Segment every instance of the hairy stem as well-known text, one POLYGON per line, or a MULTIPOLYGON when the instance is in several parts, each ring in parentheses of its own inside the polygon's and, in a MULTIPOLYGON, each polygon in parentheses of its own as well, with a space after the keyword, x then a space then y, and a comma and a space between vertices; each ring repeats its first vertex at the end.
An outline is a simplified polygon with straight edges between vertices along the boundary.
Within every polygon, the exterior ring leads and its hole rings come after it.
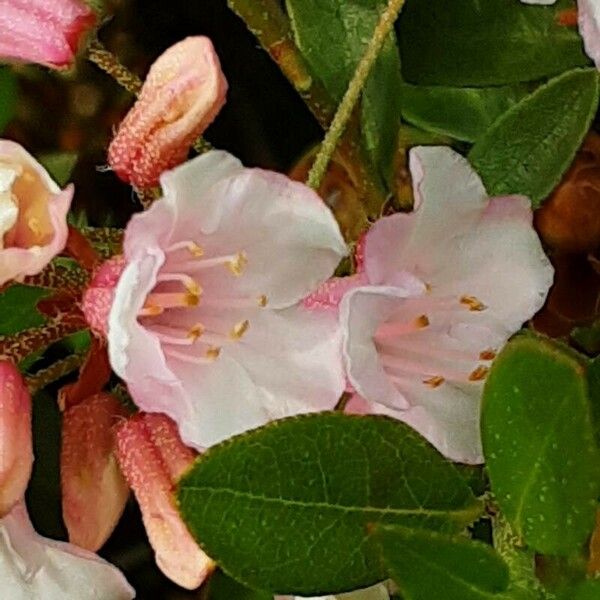
POLYGON ((140 78, 132 72, 119 61, 113 53, 106 49, 99 40, 95 39, 90 42, 88 49, 88 59, 109 75, 122 87, 136 97, 141 90, 142 82, 140 78))
POLYGON ((406 0, 389 0, 387 7, 383 12, 365 52, 361 59, 324 139, 318 155, 309 174, 308 183, 313 189, 318 189, 325 173, 334 151, 349 121, 366 82, 368 76, 394 23, 406 0))
POLYGON ((26 380, 30 393, 33 395, 50 384, 73 372, 83 363, 85 356, 82 354, 75 354, 67 357, 54 363, 50 366, 37 372, 33 375, 27 377, 26 380))

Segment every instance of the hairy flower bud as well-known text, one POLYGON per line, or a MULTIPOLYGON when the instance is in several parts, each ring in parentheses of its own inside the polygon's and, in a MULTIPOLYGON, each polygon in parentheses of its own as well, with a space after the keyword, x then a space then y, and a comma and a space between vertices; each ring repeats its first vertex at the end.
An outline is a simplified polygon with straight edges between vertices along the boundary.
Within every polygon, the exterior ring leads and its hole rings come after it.
POLYGON ((24 495, 31 473, 33 461, 31 426, 31 399, 26 386, 18 370, 10 361, 0 361, 0 518, 8 513, 11 509, 24 495))
POLYGON ((0 0, 0 60, 9 60, 38 63, 51 67, 60 68, 68 67, 73 61, 82 36, 96 23, 96 15, 83 0, 0 0))
POLYGON ((161 55, 151 68, 136 103, 121 124, 116 136, 110 145, 108 157, 109 164, 120 178, 138 188, 146 188, 156 185, 162 172, 184 162, 193 143, 212 122, 225 102, 227 84, 211 41, 207 37, 198 36, 188 38, 174 45, 161 55))
POLYGON ((114 529, 124 509, 129 493, 128 487, 115 458, 113 427, 118 421, 126 418, 128 413, 117 399, 106 393, 99 393, 66 410, 63 417, 61 457, 61 482, 63 517, 71 543, 94 552, 104 544, 114 529))
POLYGON ((592 252, 600 246, 600 135, 591 132, 585 140, 573 163, 561 182, 547 201, 536 213, 535 218, 536 227, 545 243, 553 249, 571 253, 579 253, 592 252))
POLYGON ((195 453, 184 445, 179 436, 174 422, 164 415, 140 413, 119 426, 116 431, 118 458, 122 469, 139 503, 149 540, 154 549, 157 564, 164 574, 180 586, 189 589, 196 589, 214 568, 214 563, 197 545, 180 516, 175 506, 174 487, 177 480, 195 459, 195 453))

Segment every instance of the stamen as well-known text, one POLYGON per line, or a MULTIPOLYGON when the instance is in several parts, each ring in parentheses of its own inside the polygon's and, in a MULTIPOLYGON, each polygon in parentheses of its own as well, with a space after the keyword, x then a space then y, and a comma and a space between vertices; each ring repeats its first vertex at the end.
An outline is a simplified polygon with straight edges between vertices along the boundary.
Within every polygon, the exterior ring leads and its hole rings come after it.
POLYGON ((191 241, 183 241, 176 243, 167 248, 166 252, 169 253, 184 249, 189 251, 195 258, 199 258, 204 255, 204 251, 202 247, 195 242, 191 241))
POLYGON ((260 295, 258 299, 258 306, 263 308, 267 306, 268 302, 268 297, 265 295, 260 295))
POLYGON ((193 326, 192 326, 187 335, 187 337, 191 339, 192 341, 196 341, 199 337, 203 335, 205 328, 201 323, 198 323, 193 326))
POLYGON ((147 305, 141 309, 138 314, 139 317, 151 317, 161 315, 164 311, 163 307, 159 306, 147 305))
POLYGON ((210 347, 206 352, 206 357, 214 361, 218 358, 221 352, 221 348, 219 347, 210 347))
POLYGON ((166 353, 173 358, 189 363, 199 365, 206 365, 214 363, 214 358, 206 357, 193 356, 184 352, 180 352, 171 348, 167 346, 165 349, 166 353))
POLYGON ((392 337, 396 337, 408 333, 410 333, 429 326, 430 322, 426 315, 421 315, 411 322, 402 322, 400 321, 383 323, 383 324, 379 326, 374 337, 378 339, 382 339, 392 337))
POLYGON ((230 333, 230 337, 235 340, 241 339, 248 329, 250 324, 248 320, 239 322, 235 325, 230 333))
POLYGON ((479 358, 481 360, 490 361, 495 359, 496 357, 496 352, 491 349, 487 349, 489 350, 485 350, 480 353, 479 358))
POLYGON ((445 378, 441 376, 435 376, 422 381, 424 382, 423 383, 435 389, 436 388, 440 386, 445 382, 445 378))
POLYGON ((460 298, 460 303, 464 305, 470 309, 468 310, 475 312, 479 312, 484 310, 488 307, 479 300, 479 299, 474 296, 465 295, 460 298))
POLYGON ((236 276, 240 276, 248 262, 247 255, 243 252, 239 252, 234 258, 227 263, 227 265, 232 274, 236 276))
POLYGON ((146 306, 157 307, 161 307, 162 309, 184 307, 194 307, 198 305, 200 300, 200 296, 192 293, 152 293, 148 295, 146 302, 146 306))
POLYGON ((195 296, 200 296, 202 292, 201 286, 191 277, 187 275, 183 274, 172 274, 166 273, 164 274, 160 274, 157 278, 157 282, 178 282, 182 283, 189 293, 195 296))
POLYGON ((480 364, 469 376, 469 381, 476 382, 474 381, 479 381, 483 380, 487 376, 489 372, 489 368, 480 364))

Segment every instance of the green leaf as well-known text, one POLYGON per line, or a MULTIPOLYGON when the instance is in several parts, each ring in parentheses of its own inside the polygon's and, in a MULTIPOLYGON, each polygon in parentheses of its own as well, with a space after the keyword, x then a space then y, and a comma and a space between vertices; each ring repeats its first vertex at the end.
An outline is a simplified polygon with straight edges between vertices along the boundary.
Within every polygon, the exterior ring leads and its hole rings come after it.
POLYGON ((598 600, 600 597, 600 581, 596 580, 588 580, 575 587, 563 591, 559 598, 561 600, 598 600))
POLYGON ((402 115, 406 121, 427 131, 450 136, 459 140, 473 142, 483 135, 496 119, 525 96, 528 92, 528 85, 503 86, 487 88, 458 88, 438 86, 419 86, 404 84, 401 91, 402 115))
POLYGON ((59 186, 64 187, 70 180, 73 171, 76 165, 78 158, 78 152, 64 151, 66 152, 56 152, 44 154, 38 157, 40 162, 46 169, 59 186))
POLYGON ((509 574, 507 566, 501 558, 490 546, 463 538, 451 537, 437 532, 422 530, 412 530, 400 527, 385 526, 376 528, 375 537, 381 545, 384 562, 388 569, 389 576, 398 584, 405 600, 500 600, 502 592, 506 591, 509 583, 509 574))
POLYGON ((521 194, 529 196, 534 207, 538 207, 560 180, 563 174, 571 163, 589 128, 598 105, 599 75, 595 69, 577 69, 559 76, 526 97, 501 116, 474 145, 468 157, 481 176, 490 195, 521 194))
POLYGON ((589 60, 583 51, 581 39, 576 29, 559 25, 555 14, 567 7, 572 8, 574 3, 563 1, 552 7, 527 6, 518 1, 506 0, 409 0, 400 16, 399 37, 403 75, 408 82, 417 84, 460 86, 487 86, 539 80, 579 66, 589 65, 589 60))
POLYGON ((210 579, 204 592, 202 598, 206 600, 273 600, 273 593, 252 590, 243 586, 223 573, 219 569, 210 579))
POLYGON ((572 340, 585 352, 590 355, 596 355, 600 353, 600 320, 596 320, 592 325, 585 327, 577 327, 573 329, 570 335, 572 340))
POLYGON ((596 442, 600 449, 600 356, 590 361, 587 371, 592 420, 594 427, 596 442))
POLYGON ((600 457, 594 439, 585 366, 582 357, 548 340, 522 335, 509 343, 495 361, 484 389, 482 411, 482 440, 492 489, 503 513, 519 536, 536 551, 545 554, 567 555, 577 550, 582 545, 593 528, 597 497, 600 491, 600 457))
MULTIPOLYGON (((321 80, 335 101, 340 101, 372 36, 386 2, 382 0, 285 0, 297 43, 315 75, 321 80)), ((383 176, 388 182, 392 175, 391 170, 400 119, 400 105, 401 81, 399 55, 394 36, 389 35, 367 81, 362 97, 362 125, 368 150, 383 176)))
POLYGON ((45 319, 38 311, 36 307, 39 301, 48 295, 48 290, 41 288, 17 284, 10 287, 0 295, 0 335, 13 335, 21 331, 34 327, 39 327, 45 323, 45 319))
POLYGON ((18 97, 18 90, 16 78, 10 69, 6 67, 0 67, 0 133, 2 132, 14 116, 16 109, 18 97))
POLYGON ((368 534, 371 524, 380 523, 458 531, 478 517, 482 507, 455 468, 411 428, 397 421, 383 417, 360 417, 334 413, 326 413, 286 419, 234 438, 208 450, 181 481, 178 492, 181 514, 195 537, 210 556, 232 577, 250 587, 274 592, 310 596, 342 592, 371 585, 384 578, 385 574, 368 534))

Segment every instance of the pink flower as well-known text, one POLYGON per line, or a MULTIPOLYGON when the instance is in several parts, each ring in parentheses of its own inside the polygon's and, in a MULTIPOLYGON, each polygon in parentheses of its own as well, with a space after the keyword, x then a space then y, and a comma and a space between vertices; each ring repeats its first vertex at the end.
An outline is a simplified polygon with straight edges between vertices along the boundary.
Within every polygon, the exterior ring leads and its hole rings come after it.
POLYGON ((114 438, 112 430, 115 424, 127 417, 128 413, 117 399, 106 393, 99 393, 66 410, 63 416, 61 456, 61 482, 63 517, 69 536, 69 541, 90 551, 96 551, 103 546, 119 521, 129 495, 129 488, 118 466, 114 452, 114 438))
POLYGON ((118 458, 124 473, 138 500, 149 539, 155 551, 157 564, 164 574, 180 586, 189 589, 196 589, 214 569, 215 564, 198 546, 180 517, 175 504, 174 490, 176 482, 193 462, 196 454, 181 442, 175 424, 163 414, 139 414, 118 426, 116 431, 118 458))
POLYGON ((56 68, 68 67, 73 61, 82 37, 96 23, 96 16, 83 0, 0 0, 0 60, 11 60, 37 63, 56 68))
POLYGON ((31 426, 31 402, 28 390, 18 370, 10 361, 0 361, 0 518, 8 513, 11 509, 24 495, 31 473, 33 461, 31 426))
POLYGON ((68 230, 66 218, 73 194, 73 186, 61 191, 41 165, 18 144, 5 140, 0 140, 0 286, 13 279, 20 279, 25 276, 37 274, 59 253, 64 249, 67 240, 68 230))
POLYGON ((120 178, 138 188, 146 188, 156 185, 162 172, 184 162, 193 143, 212 122, 224 104, 227 90, 227 84, 211 41, 207 37, 198 36, 188 38, 176 44, 163 53, 151 67, 136 104, 122 122, 116 136, 110 146, 108 156, 109 164, 120 178))
POLYGON ((110 360, 115 372, 124 379, 135 402, 146 412, 164 412, 176 421, 184 442, 199 449, 283 416, 333 408, 344 388, 336 313, 310 311, 298 303, 331 274, 347 250, 336 222, 326 206, 312 190, 277 173, 243 168, 239 161, 225 152, 211 151, 162 176, 161 181, 165 196, 147 211, 134 216, 125 231, 124 254, 127 265, 117 285, 109 318, 108 341, 110 360))
POLYGON ((386 413, 410 424, 452 460, 474 463, 482 460, 479 432, 479 409, 482 384, 491 361, 510 335, 542 307, 554 274, 531 223, 532 213, 528 199, 522 197, 488 198, 481 181, 465 159, 447 147, 422 147, 411 150, 410 162, 415 198, 414 212, 386 217, 376 222, 366 236, 364 269, 369 285, 358 287, 345 294, 340 305, 340 317, 344 335, 343 348, 349 381, 359 395, 348 407, 353 412, 386 413))
POLYGON ((29 519, 24 502, 19 502, 10 513, 0 520, 0 579, 2 587, 2 597, 11 600, 29 600, 33 598, 47 600, 63 600, 70 598, 81 600, 130 600, 136 595, 119 570, 95 555, 76 546, 42 537, 35 532, 29 519))

